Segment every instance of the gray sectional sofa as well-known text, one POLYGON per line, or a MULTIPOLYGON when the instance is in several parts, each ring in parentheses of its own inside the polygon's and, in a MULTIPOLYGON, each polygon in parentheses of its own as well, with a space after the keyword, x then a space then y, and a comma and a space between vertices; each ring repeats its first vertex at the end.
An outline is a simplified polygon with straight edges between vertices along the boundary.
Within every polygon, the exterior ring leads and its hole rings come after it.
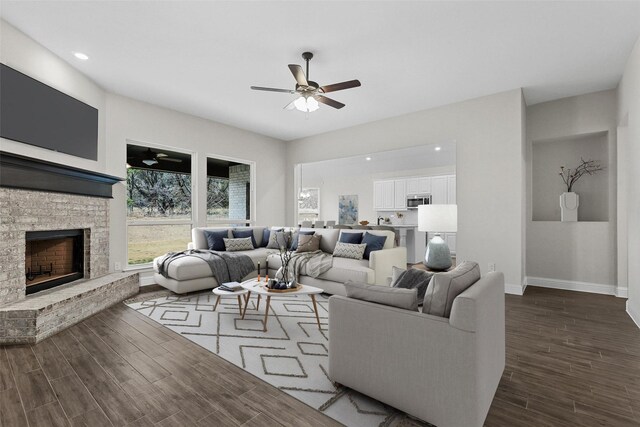
MULTIPOLYGON (((299 277, 301 283, 318 287, 331 294, 346 295, 343 283, 350 280, 386 286, 393 267, 406 268, 406 247, 395 247, 395 236, 393 232, 381 230, 366 230, 372 234, 387 237, 383 250, 372 251, 369 259, 360 260, 334 257, 332 267, 317 278, 306 276, 299 277)), ((158 263, 161 257, 157 257, 153 263, 155 272, 154 276, 156 283, 179 294, 213 288, 219 285, 213 276, 207 263, 200 259, 193 257, 180 258, 170 263, 167 269, 167 278, 159 273, 158 263)), ((230 239, 232 236, 232 230, 241 230, 252 229, 258 248, 251 250, 238 252, 249 256, 254 263, 254 271, 248 274, 245 279, 256 277, 258 262, 264 270, 267 260, 271 278, 282 264, 277 250, 261 247, 265 227, 255 227, 221 227, 193 228, 192 233, 192 241, 189 245, 189 249, 208 249, 208 244, 203 230, 221 230, 228 229, 230 239)), ((302 228, 301 231, 312 231, 321 236, 320 249, 326 253, 332 253, 342 233, 363 232, 361 230, 311 229, 302 228)))

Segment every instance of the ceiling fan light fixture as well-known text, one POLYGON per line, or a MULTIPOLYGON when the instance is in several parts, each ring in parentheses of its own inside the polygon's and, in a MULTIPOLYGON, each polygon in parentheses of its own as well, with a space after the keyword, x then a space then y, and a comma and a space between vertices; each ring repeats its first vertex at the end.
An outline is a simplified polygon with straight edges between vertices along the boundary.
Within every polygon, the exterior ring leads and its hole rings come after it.
POLYGON ((145 159, 141 162, 148 166, 152 166, 158 163, 159 162, 155 159, 145 159))
POLYGON ((319 104, 313 97, 309 96, 305 97, 306 96, 301 96, 295 100, 294 105, 297 110, 304 112, 311 112, 315 111, 319 108, 319 104))

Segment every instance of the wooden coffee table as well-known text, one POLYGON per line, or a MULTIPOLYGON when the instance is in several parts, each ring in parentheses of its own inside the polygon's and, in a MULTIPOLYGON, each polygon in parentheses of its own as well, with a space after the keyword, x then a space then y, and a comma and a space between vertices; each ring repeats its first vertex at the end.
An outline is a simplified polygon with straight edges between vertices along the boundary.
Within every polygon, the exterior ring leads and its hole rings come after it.
POLYGON ((283 297, 301 295, 309 295, 312 301, 316 319, 319 329, 321 328, 315 295, 323 292, 323 290, 319 288, 307 285, 303 285, 299 284, 299 288, 297 291, 287 292, 276 292, 268 290, 265 286, 267 284, 263 281, 259 282, 255 279, 251 279, 242 283, 241 286, 248 291, 247 298, 242 316, 243 320, 248 304, 248 300, 253 292, 260 298, 262 296, 266 296, 266 306, 264 320, 264 332, 267 332, 267 323, 270 305, 270 298, 273 296, 283 297))

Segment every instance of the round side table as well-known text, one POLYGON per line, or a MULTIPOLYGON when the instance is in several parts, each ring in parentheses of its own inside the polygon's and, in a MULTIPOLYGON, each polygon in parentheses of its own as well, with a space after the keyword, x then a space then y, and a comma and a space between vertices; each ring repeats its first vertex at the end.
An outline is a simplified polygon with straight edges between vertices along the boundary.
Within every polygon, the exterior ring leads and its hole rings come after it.
POLYGON ((213 294, 217 296, 217 299, 214 306, 213 311, 215 311, 219 303, 221 298, 224 297, 237 296, 238 305, 239 307, 239 312, 241 316, 243 314, 242 307, 242 296, 248 294, 248 290, 244 289, 239 290, 234 292, 227 291, 216 288, 212 290, 213 294))

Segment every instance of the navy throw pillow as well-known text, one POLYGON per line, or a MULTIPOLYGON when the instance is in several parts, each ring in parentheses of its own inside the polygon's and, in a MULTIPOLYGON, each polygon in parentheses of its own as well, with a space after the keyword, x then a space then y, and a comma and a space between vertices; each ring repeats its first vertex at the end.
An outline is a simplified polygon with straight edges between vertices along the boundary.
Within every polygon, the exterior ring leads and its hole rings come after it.
POLYGON ((271 231, 268 227, 263 230, 263 232, 262 241, 260 246, 262 247, 266 247, 268 243, 270 238, 271 231))
POLYGON ((374 251, 383 249, 387 236, 377 236, 366 232, 363 237, 361 242, 367 245, 365 249, 364 255, 364 259, 369 259, 370 253, 374 251))
POLYGON ((228 230, 215 230, 217 231, 209 230, 203 230, 208 243, 209 250, 218 251, 225 251, 224 237, 229 239, 228 230))
POLYGON ((356 244, 362 244, 363 234, 362 232, 342 232, 340 236, 339 241, 343 243, 356 244))
POLYGON ((252 229, 241 229, 239 230, 237 229, 232 231, 233 237, 236 238, 244 238, 251 237, 253 248, 257 248, 257 245, 254 234, 252 229))
POLYGON ((316 231, 298 231, 292 240, 292 244, 291 245, 290 250, 293 251, 297 250, 298 246, 299 235, 314 235, 316 231))

